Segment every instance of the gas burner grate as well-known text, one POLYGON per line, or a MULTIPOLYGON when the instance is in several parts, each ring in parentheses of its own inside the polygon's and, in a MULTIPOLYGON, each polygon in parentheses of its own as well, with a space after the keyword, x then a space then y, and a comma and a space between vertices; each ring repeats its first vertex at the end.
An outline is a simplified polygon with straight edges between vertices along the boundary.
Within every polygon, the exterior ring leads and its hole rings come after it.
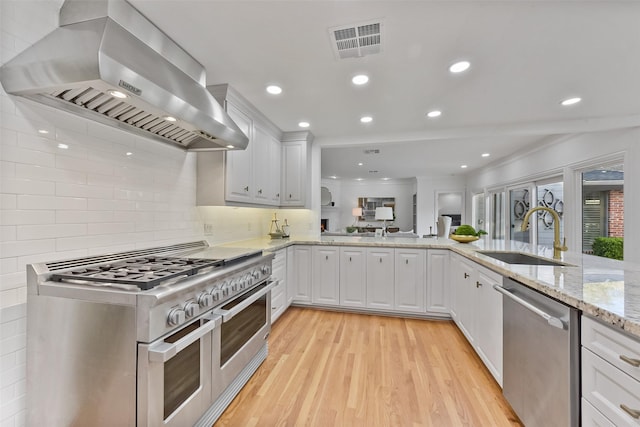
POLYGON ((79 268, 59 273, 54 273, 51 278, 54 281, 93 283, 107 283, 121 285, 135 285, 141 290, 151 289, 171 279, 204 273, 223 266, 223 260, 173 257, 146 256, 144 257, 127 259, 115 262, 79 268))

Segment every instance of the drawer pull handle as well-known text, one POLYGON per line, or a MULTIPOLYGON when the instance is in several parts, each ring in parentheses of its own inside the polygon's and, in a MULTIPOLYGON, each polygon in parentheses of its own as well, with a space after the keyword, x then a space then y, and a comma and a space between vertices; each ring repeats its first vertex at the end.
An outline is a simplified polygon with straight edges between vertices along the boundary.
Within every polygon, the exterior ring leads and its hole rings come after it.
POLYGON ((464 278, 468 278, 469 276, 469 274, 465 272, 464 274, 464 278))
POLYGON ((638 359, 634 359, 624 355, 620 355, 619 358, 625 362, 635 367, 640 367, 640 360, 638 359))
POLYGON ((628 414, 635 419, 639 419, 640 417, 640 410, 635 410, 631 408, 630 408, 624 404, 622 404, 621 403, 620 408, 628 414))
POLYGON ((481 283, 478 281, 476 281, 476 287, 478 288, 482 287, 482 283, 481 283))

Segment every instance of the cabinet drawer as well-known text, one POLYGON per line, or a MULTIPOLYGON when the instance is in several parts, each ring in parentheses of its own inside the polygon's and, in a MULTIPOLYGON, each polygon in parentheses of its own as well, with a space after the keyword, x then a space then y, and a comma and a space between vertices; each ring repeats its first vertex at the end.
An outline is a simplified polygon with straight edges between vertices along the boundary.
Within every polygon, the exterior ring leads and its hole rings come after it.
POLYGON ((271 302, 272 308, 272 312, 277 311, 285 305, 286 301, 286 297, 285 293, 281 292, 280 293, 274 294, 272 296, 271 302))
POLYGON ((615 425, 603 415, 589 403, 586 399, 582 398, 581 402, 582 412, 582 427, 615 427, 615 425))
POLYGON ((590 350, 637 380, 640 381, 640 341, 634 339, 608 326, 598 322, 586 316, 582 316, 582 327, 581 334, 582 346, 589 348, 590 350))
POLYGON ((607 362, 584 347, 582 347, 582 396, 615 425, 620 426, 640 426, 640 418, 636 418, 631 414, 622 409, 622 404, 630 411, 636 411, 640 415, 640 381, 636 380, 607 362))
POLYGON ((282 249, 272 253, 274 253, 274 258, 272 262, 273 265, 283 263, 286 261, 286 249, 282 249))

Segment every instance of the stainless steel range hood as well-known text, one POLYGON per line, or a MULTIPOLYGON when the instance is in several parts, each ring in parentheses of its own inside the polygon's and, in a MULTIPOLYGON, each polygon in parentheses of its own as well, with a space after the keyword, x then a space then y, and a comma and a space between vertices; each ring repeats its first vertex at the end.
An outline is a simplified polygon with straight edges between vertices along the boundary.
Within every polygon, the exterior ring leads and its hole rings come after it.
POLYGON ((206 79, 204 67, 128 3, 123 0, 66 0, 61 9, 59 27, 0 68, 0 81, 7 93, 22 96, 99 122, 194 151, 230 149, 246 149, 249 140, 206 89, 206 79))

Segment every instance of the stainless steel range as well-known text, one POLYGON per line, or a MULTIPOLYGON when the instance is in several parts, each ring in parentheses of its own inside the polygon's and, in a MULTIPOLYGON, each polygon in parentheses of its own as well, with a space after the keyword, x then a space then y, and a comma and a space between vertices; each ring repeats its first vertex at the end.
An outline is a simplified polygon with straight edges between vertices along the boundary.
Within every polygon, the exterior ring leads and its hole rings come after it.
POLYGON ((27 381, 27 424, 54 426, 187 426, 194 425, 211 426, 266 357, 271 320, 270 281, 272 256, 250 249, 208 247, 205 241, 32 265, 28 266, 27 381))

